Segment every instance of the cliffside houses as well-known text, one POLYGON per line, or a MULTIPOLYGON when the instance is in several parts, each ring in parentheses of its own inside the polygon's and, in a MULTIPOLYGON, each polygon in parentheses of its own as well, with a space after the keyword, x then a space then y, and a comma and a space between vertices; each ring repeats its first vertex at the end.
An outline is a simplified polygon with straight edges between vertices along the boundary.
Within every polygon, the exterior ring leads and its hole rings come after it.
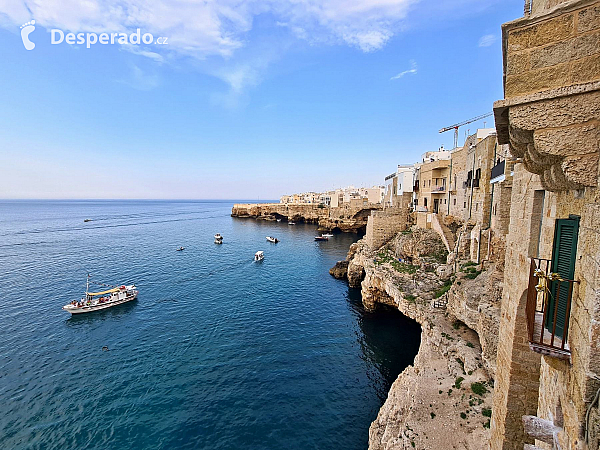
MULTIPOLYGON (((600 449, 600 186, 599 156, 600 142, 600 0, 525 0, 525 16, 502 26, 505 98, 494 103, 495 129, 477 130, 459 149, 428 153, 411 169, 414 178, 412 207, 417 226, 438 230, 454 258, 467 258, 479 263, 494 261, 504 266, 498 330, 498 341, 490 449, 600 449), (461 224, 454 243, 447 226, 461 224)), ((375 249, 402 228, 402 215, 385 217, 386 211, 374 212, 367 225, 367 236, 375 249)), ((385 179, 392 192, 398 194, 397 173, 385 179)), ((385 206, 394 205, 396 197, 385 196, 385 206)))
POLYGON ((299 194, 285 195, 280 198, 280 203, 285 204, 314 204, 326 206, 334 208, 344 207, 344 206, 353 208, 372 205, 382 205, 384 198, 385 190, 384 186, 375 186, 368 188, 357 188, 351 186, 346 188, 342 188, 322 193, 309 192, 299 194))

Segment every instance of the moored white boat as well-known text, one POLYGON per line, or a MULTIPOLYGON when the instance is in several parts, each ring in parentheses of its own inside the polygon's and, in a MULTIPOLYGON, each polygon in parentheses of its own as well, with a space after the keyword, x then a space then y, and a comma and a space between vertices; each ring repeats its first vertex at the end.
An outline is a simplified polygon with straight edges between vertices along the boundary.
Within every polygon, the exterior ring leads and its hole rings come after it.
POLYGON ((64 310, 72 314, 81 314, 110 308, 136 299, 138 292, 135 285, 124 285, 112 287, 110 289, 98 292, 89 292, 89 275, 88 277, 85 296, 80 301, 73 301, 62 308, 64 310))
POLYGON ((316 241, 328 241, 329 238, 327 236, 321 235, 323 236, 315 236, 314 239, 316 241))
POLYGON ((278 239, 270 236, 268 236, 267 235, 266 240, 273 243, 278 243, 279 241, 278 239))
POLYGON ((333 237, 333 234, 322 234, 323 237, 329 237, 327 238, 332 237, 333 237))
POLYGON ((218 233, 214 236, 215 240, 215 244, 222 244, 223 242, 223 236, 218 233))

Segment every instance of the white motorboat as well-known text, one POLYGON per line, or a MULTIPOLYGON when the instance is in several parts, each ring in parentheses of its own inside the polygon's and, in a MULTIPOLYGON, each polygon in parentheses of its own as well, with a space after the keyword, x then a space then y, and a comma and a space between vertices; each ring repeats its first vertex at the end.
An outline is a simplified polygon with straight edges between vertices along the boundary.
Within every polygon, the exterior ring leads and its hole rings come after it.
POLYGON ((323 236, 315 236, 314 239, 316 241, 328 241, 329 238, 327 236, 321 235, 323 236))
MULTIPOLYGON (((89 287, 90 281, 88 276, 85 295, 81 300, 72 302, 62 307, 62 309, 72 314, 78 314, 87 313, 110 308, 136 299, 139 292, 134 284, 130 285, 112 286, 110 289, 98 292, 90 292, 89 287)), ((107 287, 107 285, 102 285, 107 287)))
POLYGON ((288 222, 288 225, 295 225, 295 222, 288 222))
POLYGON ((264 258, 264 252, 262 251, 257 251, 254 256, 254 260, 257 261, 262 261, 264 258))
POLYGON ((223 242, 223 236, 218 233, 214 236, 215 240, 215 244, 222 244, 223 242))
POLYGON ((281 219, 280 218, 275 220, 277 220, 277 222, 281 222, 281 219))
POLYGON ((179 247, 175 250, 178 251, 182 251, 186 248, 184 247, 179 247))
POLYGON ((323 237, 329 237, 327 238, 332 237, 333 237, 333 234, 322 234, 323 237))
POLYGON ((279 241, 278 239, 270 236, 268 236, 267 235, 266 240, 273 243, 278 243, 279 241))

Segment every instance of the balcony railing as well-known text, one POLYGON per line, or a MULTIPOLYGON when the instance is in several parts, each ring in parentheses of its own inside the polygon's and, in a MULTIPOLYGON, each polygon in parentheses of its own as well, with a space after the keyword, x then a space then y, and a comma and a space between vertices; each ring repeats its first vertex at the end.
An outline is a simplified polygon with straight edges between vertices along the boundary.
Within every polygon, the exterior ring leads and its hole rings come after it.
POLYGON ((577 281, 563 279, 557 274, 551 272, 551 260, 532 258, 531 260, 526 309, 528 338, 530 348, 534 351, 545 355, 565 359, 570 359, 570 349, 567 341, 569 320, 574 285, 577 281))
POLYGON ((432 187, 432 192, 445 192, 446 188, 445 186, 437 186, 433 188, 432 187))
POLYGON ((492 180, 505 174, 505 162, 504 160, 494 166, 491 170, 491 178, 492 180))

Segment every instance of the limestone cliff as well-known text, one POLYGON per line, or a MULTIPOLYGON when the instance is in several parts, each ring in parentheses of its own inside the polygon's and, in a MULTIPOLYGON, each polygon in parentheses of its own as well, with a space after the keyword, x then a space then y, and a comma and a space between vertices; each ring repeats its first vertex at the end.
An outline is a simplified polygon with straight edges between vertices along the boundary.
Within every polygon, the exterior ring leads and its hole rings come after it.
POLYGON ((381 209, 380 205, 366 205, 359 207, 342 206, 333 208, 324 205, 308 204, 256 203, 258 204, 234 204, 231 215, 235 217, 272 221, 279 220, 300 223, 314 223, 319 225, 319 231, 353 232, 365 232, 368 217, 373 210, 381 209))
POLYGON ((491 292, 486 286, 490 283, 495 285, 496 270, 491 267, 481 272, 470 264, 463 267, 457 263, 458 273, 454 273, 453 266, 445 264, 445 246, 434 231, 414 228, 408 232, 400 233, 385 246, 375 251, 369 249, 364 239, 352 245, 347 258, 347 276, 350 284, 361 287, 365 308, 376 308, 379 303, 395 307, 407 316, 417 321, 422 326, 421 345, 413 365, 404 370, 392 386, 387 399, 369 430, 369 448, 373 450, 410 449, 450 449, 454 448, 481 449, 489 439, 489 430, 493 384, 495 342, 492 335, 497 336, 497 318, 495 309, 497 305, 494 300, 483 300, 491 292))

